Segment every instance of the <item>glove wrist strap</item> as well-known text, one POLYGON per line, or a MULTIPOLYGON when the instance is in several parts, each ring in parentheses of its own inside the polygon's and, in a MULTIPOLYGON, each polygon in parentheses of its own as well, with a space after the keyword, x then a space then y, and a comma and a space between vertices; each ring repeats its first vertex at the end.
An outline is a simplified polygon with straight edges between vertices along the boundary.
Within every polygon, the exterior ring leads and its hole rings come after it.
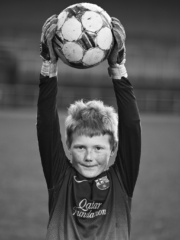
POLYGON ((43 61, 41 69, 41 73, 43 76, 47 76, 51 78, 52 77, 57 76, 58 72, 58 68, 57 63, 52 63, 49 61, 43 61))
POLYGON ((113 79, 121 79, 123 77, 127 78, 128 76, 126 68, 124 64, 120 64, 119 66, 119 64, 115 64, 115 65, 109 67, 108 70, 109 76, 113 79))

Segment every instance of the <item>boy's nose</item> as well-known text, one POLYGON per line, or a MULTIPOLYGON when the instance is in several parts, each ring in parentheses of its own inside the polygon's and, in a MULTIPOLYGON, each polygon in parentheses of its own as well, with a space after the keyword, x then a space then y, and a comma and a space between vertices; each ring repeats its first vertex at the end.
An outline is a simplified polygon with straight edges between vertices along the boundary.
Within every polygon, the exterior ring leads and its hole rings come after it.
POLYGON ((92 162, 92 160, 91 159, 87 159, 86 157, 85 161, 88 162, 92 162))
POLYGON ((85 161, 88 162, 92 162, 93 161, 92 158, 92 153, 89 149, 89 152, 88 150, 85 157, 85 161))

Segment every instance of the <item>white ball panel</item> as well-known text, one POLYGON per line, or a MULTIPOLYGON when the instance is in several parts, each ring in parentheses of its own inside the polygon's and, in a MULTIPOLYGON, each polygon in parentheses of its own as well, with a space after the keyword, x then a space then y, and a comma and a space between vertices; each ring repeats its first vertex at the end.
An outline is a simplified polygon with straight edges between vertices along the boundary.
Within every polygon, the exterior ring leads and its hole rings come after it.
POLYGON ((81 23, 73 16, 74 17, 70 18, 66 21, 62 27, 62 34, 64 38, 65 39, 69 41, 74 41, 78 40, 78 39, 80 36, 82 32, 81 27, 81 23))
POLYGON ((103 21, 101 17, 98 13, 90 11, 86 11, 82 17, 82 23, 85 29, 92 32, 96 32, 96 31, 100 30, 103 25, 103 21))
POLYGON ((68 42, 66 43, 65 43, 62 50, 64 55, 65 55, 66 59, 67 59, 71 62, 77 62, 81 60, 83 56, 83 51, 82 47, 78 44, 74 42, 68 42))
POLYGON ((57 46, 54 46, 54 49, 57 55, 64 63, 68 65, 69 63, 67 59, 66 59, 64 55, 61 51, 62 50, 59 50, 57 46))
POLYGON ((68 13, 65 11, 61 12, 58 16, 58 21, 57 26, 58 24, 57 30, 59 30, 61 28, 65 21, 68 13))
POLYGON ((97 48, 92 48, 94 49, 89 49, 85 54, 83 58, 83 63, 87 65, 87 66, 94 65, 102 61, 104 57, 104 53, 101 49, 97 48))
POLYGON ((110 49, 111 45, 113 41, 113 38, 112 33, 110 28, 106 27, 102 28, 98 33, 97 38, 97 43, 100 48, 104 50, 106 50, 110 49))

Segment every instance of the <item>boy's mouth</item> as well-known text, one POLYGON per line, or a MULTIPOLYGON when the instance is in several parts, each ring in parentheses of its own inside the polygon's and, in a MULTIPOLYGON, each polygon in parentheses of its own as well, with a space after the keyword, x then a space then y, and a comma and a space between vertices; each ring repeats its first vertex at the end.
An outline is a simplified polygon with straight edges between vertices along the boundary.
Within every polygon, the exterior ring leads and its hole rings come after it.
POLYGON ((98 166, 96 165, 88 165, 82 164, 80 165, 86 168, 92 168, 98 166))

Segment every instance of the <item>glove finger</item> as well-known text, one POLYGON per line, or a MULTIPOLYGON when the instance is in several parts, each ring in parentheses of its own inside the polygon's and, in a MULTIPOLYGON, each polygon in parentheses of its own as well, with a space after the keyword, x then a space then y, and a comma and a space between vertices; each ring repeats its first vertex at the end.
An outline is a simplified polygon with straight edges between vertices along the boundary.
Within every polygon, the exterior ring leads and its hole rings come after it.
POLYGON ((117 63, 120 64, 122 63, 122 62, 124 58, 124 62, 123 63, 125 63, 126 55, 126 50, 124 46, 121 51, 120 49, 120 53, 119 51, 117 58, 117 63))
POLYGON ((42 31, 40 41, 44 43, 46 40, 46 32, 49 27, 52 23, 57 23, 58 19, 57 20, 57 15, 54 14, 54 15, 47 19, 42 28, 42 31))
POLYGON ((42 32, 44 28, 47 24, 49 22, 54 18, 57 18, 57 15, 55 14, 53 15, 47 19, 43 25, 42 30, 42 32))
POLYGON ((121 24, 120 20, 114 17, 111 17, 112 25, 114 23, 121 24))
POLYGON ((48 46, 50 56, 51 62, 56 62, 57 60, 57 56, 54 51, 54 49, 52 43, 52 41, 48 46))
POLYGON ((114 28, 121 33, 122 33, 121 36, 122 34, 124 41, 126 37, 126 35, 125 30, 123 26, 119 20, 117 18, 113 17, 111 18, 112 20, 112 24, 113 28, 114 28))
POLYGON ((50 25, 54 23, 57 23, 58 19, 57 19, 56 15, 54 15, 47 21, 46 22, 43 26, 42 31, 43 34, 46 35, 46 32, 50 25))
POLYGON ((56 24, 52 24, 48 30, 47 31, 47 45, 49 50, 50 58, 52 62, 56 62, 57 61, 57 57, 54 51, 53 44, 52 45, 52 40, 57 30, 57 26, 56 24))
POLYGON ((111 17, 111 22, 112 24, 116 24, 123 28, 124 28, 122 24, 119 19, 115 18, 116 17, 111 17))
POLYGON ((120 51, 122 49, 123 43, 121 34, 119 33, 120 32, 115 29, 113 29, 113 33, 115 40, 115 44, 117 44, 118 51, 120 51))
POLYGON ((57 26, 58 19, 57 18, 53 19, 46 25, 43 34, 44 32, 44 38, 46 41, 48 33, 51 31, 52 31, 52 30, 51 26, 55 26, 53 27, 57 26))
POLYGON ((58 22, 58 19, 56 18, 52 18, 51 20, 46 23, 47 24, 43 26, 43 28, 42 32, 44 32, 44 35, 45 33, 49 27, 53 24, 58 22))
POLYGON ((41 35, 40 42, 44 43, 45 41, 44 37, 44 33, 42 31, 41 35))
POLYGON ((113 24, 113 29, 117 29, 115 30, 118 31, 122 36, 125 41, 126 36, 125 31, 123 26, 118 24, 119 23, 115 22, 113 24))
POLYGON ((126 36, 125 31, 123 26, 119 20, 118 18, 112 17, 112 32, 114 37, 115 43, 114 41, 114 46, 109 57, 108 61, 110 65, 112 65, 116 63, 121 64, 121 63, 125 63, 125 57, 126 53, 125 44, 125 40, 126 36))
POLYGON ((57 30, 57 24, 53 24, 47 29, 46 34, 47 43, 48 42, 53 40, 52 39, 54 36, 57 30))
POLYGON ((109 65, 112 65, 116 63, 117 61, 117 52, 118 54, 117 44, 115 43, 108 58, 108 61, 109 65))

